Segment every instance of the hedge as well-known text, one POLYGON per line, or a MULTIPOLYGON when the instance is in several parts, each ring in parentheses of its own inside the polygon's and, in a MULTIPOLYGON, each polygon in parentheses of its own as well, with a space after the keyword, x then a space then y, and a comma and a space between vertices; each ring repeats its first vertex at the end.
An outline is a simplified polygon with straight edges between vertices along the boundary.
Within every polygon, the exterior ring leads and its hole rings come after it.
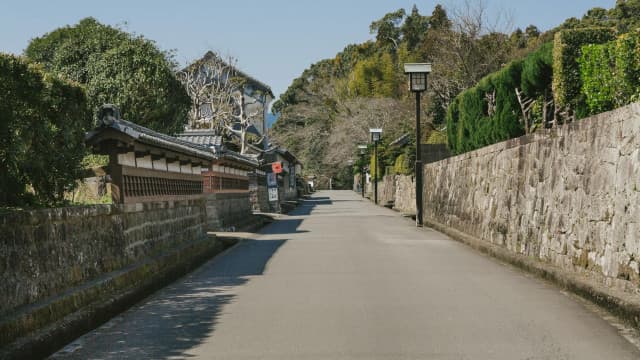
POLYGON ((630 54, 637 54, 636 46, 637 40, 631 40, 627 37, 617 43, 614 57, 609 56, 614 50, 583 45, 595 43, 602 44, 614 38, 615 30, 607 28, 566 29, 557 33, 553 42, 546 43, 522 60, 516 60, 506 65, 503 69, 484 78, 474 87, 459 94, 449 106, 446 119, 447 123, 448 146, 455 155, 519 136, 549 122, 553 112, 546 105, 553 97, 555 109, 569 110, 579 118, 617 105, 614 100, 619 97, 629 99, 637 85, 631 79, 638 79, 638 65, 630 54), (528 115, 528 124, 524 122, 521 108, 515 91, 517 87, 523 97, 533 102, 528 115), (615 79, 606 79, 613 74, 605 74, 605 69, 611 69, 612 64, 618 64, 615 70, 620 72, 615 79), (596 63, 606 58, 606 63, 596 63), (626 74, 623 79, 618 79, 621 74, 626 74), (587 83, 583 88, 583 76, 587 83), (583 48, 586 53, 581 59, 583 48), (495 99, 489 104, 489 97, 495 99))
POLYGON ((581 56, 578 60, 582 85, 582 90, 589 115, 607 111, 640 99, 640 36, 638 32, 621 35, 614 41, 605 44, 595 45, 587 45, 583 47, 581 56))
POLYGON ((565 30, 556 33, 554 40, 553 55, 553 89, 555 104, 557 109, 569 110, 575 114, 577 118, 588 116, 589 112, 585 97, 581 91, 582 87, 581 75, 578 60, 581 56, 583 46, 589 44, 600 44, 608 42, 615 38, 615 30, 610 28, 582 28, 565 30))
POLYGON ((85 150, 84 143, 84 134, 91 124, 92 118, 84 91, 81 87, 46 73, 39 66, 19 57, 7 54, 0 54, 0 92, 3 96, 0 106, 0 193, 0 206, 52 205, 61 201, 65 191, 73 188, 85 150))
POLYGON ((523 60, 514 61, 506 65, 503 69, 484 78, 474 87, 463 92, 455 98, 448 110, 447 117, 447 139, 450 150, 456 154, 474 150, 481 147, 522 135, 526 131, 521 120, 521 109, 516 93, 516 89, 522 91, 525 96, 532 99, 544 98, 550 96, 551 74, 551 43, 542 46, 536 51, 523 60))

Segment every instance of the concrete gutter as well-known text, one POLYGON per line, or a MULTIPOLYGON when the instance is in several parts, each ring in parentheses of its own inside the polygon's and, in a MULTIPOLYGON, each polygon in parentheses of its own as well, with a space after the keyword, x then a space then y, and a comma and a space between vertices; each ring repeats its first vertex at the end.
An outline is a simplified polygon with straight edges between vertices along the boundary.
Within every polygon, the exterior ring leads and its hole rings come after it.
POLYGON ((544 263, 534 258, 512 253, 506 249, 487 242, 440 223, 425 219, 423 224, 447 235, 453 239, 468 245, 481 252, 517 267, 545 280, 551 281, 558 286, 571 292, 603 308, 630 326, 640 330, 640 298, 631 294, 606 287, 588 278, 567 272, 550 264, 544 263))

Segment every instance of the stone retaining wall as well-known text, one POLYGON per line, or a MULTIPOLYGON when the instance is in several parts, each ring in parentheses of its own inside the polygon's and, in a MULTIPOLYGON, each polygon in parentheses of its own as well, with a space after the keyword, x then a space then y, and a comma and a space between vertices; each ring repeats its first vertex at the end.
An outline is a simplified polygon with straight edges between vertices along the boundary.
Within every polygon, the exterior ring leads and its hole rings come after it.
POLYGON ((395 188, 396 181, 396 177, 392 175, 388 175, 383 177, 383 179, 378 181, 378 204, 384 206, 392 206, 395 201, 395 194, 396 186, 395 188))
POLYGON ((190 200, 121 205, 99 205, 15 212, 0 216, 0 273, 2 280, 0 284, 0 317, 9 314, 21 306, 34 303, 46 298, 59 294, 67 289, 89 281, 105 273, 114 271, 147 257, 156 255, 168 249, 174 248, 184 243, 204 237, 206 220, 204 200, 190 200))
POLYGON ((397 175, 395 179, 395 186, 394 209, 399 211, 403 213, 416 214, 415 185, 415 180, 413 176, 397 175))
POLYGON ((638 294, 640 287, 640 150, 640 104, 635 104, 570 124, 501 143, 424 166, 424 221, 452 228, 513 253, 555 266, 567 272, 586 277, 615 290, 638 294))
POLYGON ((252 217, 252 211, 249 192, 234 192, 230 193, 212 193, 206 195, 207 231, 219 231, 228 230, 231 228, 238 228, 250 221, 252 217))

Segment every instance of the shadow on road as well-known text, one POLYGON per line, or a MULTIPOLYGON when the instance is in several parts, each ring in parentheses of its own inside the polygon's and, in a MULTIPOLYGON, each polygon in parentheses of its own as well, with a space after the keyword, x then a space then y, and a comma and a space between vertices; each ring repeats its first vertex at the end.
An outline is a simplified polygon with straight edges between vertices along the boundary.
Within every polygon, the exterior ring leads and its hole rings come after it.
POLYGON ((288 214, 294 216, 301 216, 310 215, 314 208, 318 206, 325 205, 332 205, 334 201, 327 197, 317 197, 312 197, 309 199, 303 200, 302 204, 288 214))
MULTIPOLYGON (((309 232, 306 230, 297 230, 303 221, 302 219, 279 219, 268 226, 261 231, 262 234, 287 234, 304 233, 309 232)), ((293 215, 293 212, 289 214, 289 215, 293 215)))
POLYGON ((263 274, 269 260, 287 240, 245 240, 216 260, 206 264, 182 280, 162 290, 143 304, 137 306, 73 343, 51 358, 56 359, 67 358, 76 359, 92 358, 109 359, 164 359, 189 358, 185 351, 198 345, 214 331, 223 307, 235 299, 234 289, 248 282, 250 276, 258 276, 263 274))

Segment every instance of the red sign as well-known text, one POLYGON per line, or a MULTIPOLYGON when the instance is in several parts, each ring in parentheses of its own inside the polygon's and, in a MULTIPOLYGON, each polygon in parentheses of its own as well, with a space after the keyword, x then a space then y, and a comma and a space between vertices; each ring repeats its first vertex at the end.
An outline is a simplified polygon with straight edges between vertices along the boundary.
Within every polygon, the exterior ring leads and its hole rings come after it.
POLYGON ((274 162, 276 163, 272 163, 272 172, 277 174, 282 172, 282 166, 281 162, 274 162))

